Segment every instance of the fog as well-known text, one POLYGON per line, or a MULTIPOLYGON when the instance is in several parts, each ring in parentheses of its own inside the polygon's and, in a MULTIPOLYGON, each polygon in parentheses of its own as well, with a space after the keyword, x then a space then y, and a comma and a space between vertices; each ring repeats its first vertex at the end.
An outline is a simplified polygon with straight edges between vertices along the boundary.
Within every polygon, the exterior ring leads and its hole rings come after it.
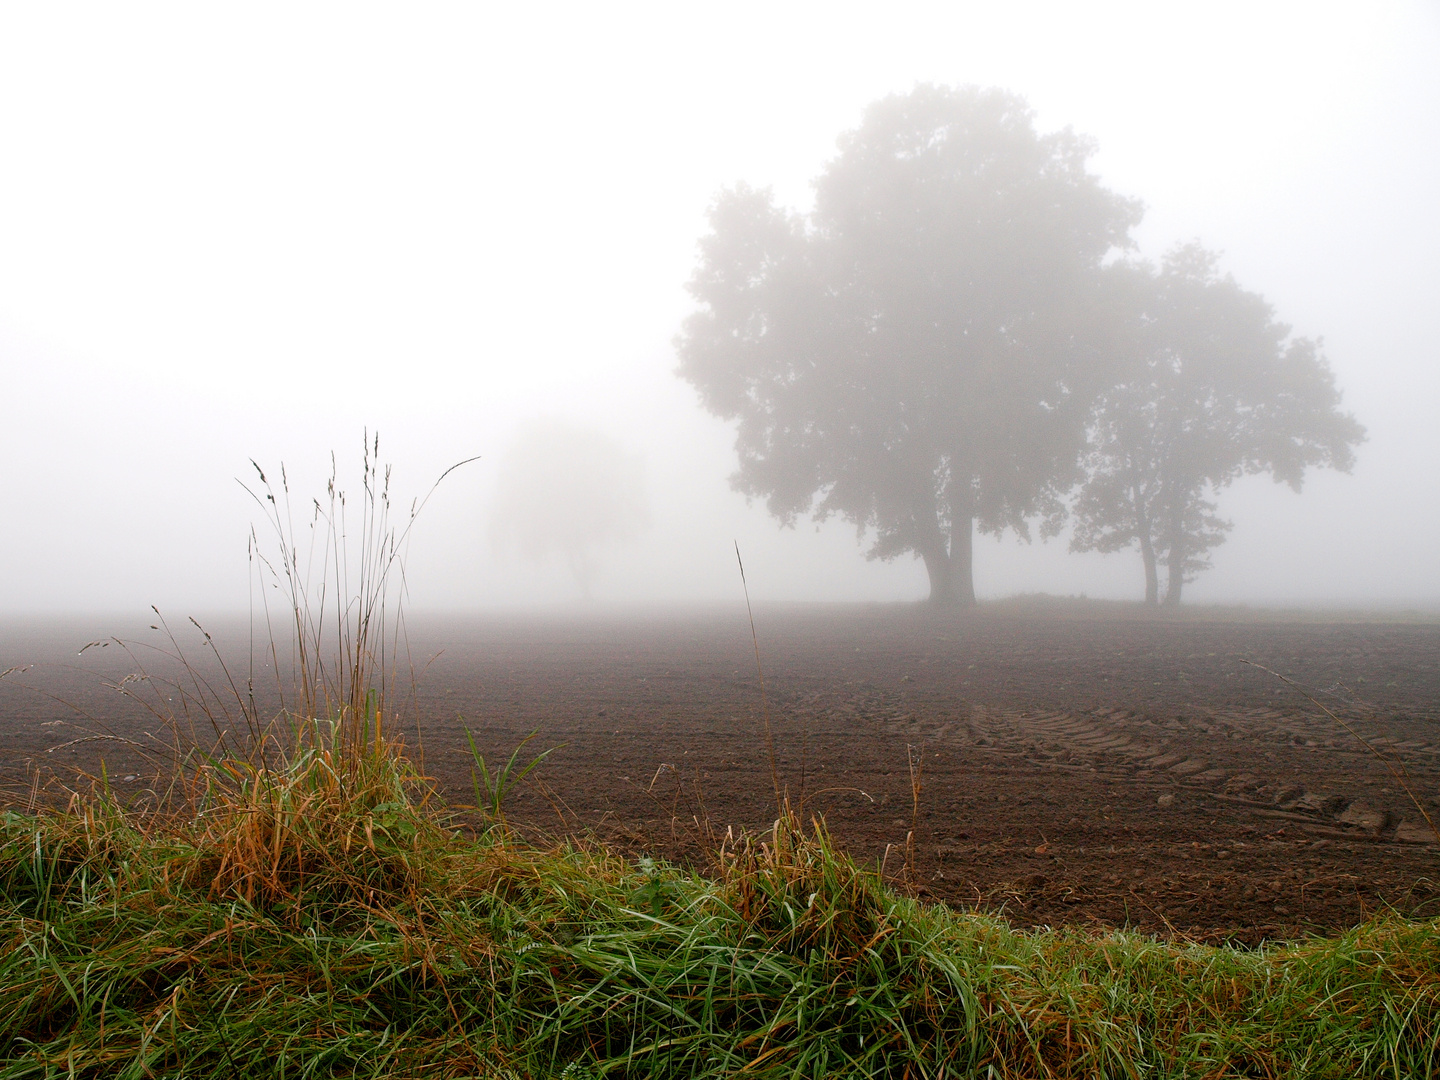
MULTIPOLYGON (((467 611, 580 604, 685 604, 737 599, 736 543, 754 596, 771 601, 923 599, 927 576, 918 560, 868 561, 844 521, 786 529, 730 488, 734 435, 675 374, 674 336, 694 304, 684 291, 716 192, 739 181, 773 189, 781 205, 808 208, 813 180, 870 101, 923 83, 996 85, 1026 96, 1043 132, 1070 126, 1099 142, 1092 165, 1108 188, 1146 203, 1137 238, 1145 256, 1197 238, 1301 335, 1322 336, 1345 403, 1369 431, 1353 473, 1311 472, 1300 495, 1261 476, 1239 480, 1219 501, 1235 529, 1185 595, 1187 603, 1440 606, 1440 201, 1440 15, 1433 4, 1219 4, 1185 7, 1142 4, 753 5, 332 7, 281 5, 9 5, 0 16, 0 509, 0 614, 244 611, 251 591, 246 539, 258 510, 239 481, 283 464, 299 505, 323 493, 334 451, 342 487, 358 481, 363 432, 377 432, 399 503, 424 494, 449 465, 478 454, 436 489, 412 534, 406 577, 411 610, 467 611), (592 472, 568 470, 534 447, 546 440, 592 472), (550 507, 514 495, 554 486, 550 507), (569 545, 540 536, 579 528, 569 545)), ((974 579, 981 598, 1036 592, 1138 600, 1144 591, 1136 552, 1071 554, 1061 538, 1028 544, 977 536, 974 579)))

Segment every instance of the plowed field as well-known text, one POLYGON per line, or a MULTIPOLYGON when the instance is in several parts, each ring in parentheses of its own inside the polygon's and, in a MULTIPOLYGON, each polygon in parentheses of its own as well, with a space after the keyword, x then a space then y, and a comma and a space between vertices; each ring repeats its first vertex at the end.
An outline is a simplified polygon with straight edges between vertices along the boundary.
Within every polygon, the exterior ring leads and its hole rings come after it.
MULTIPOLYGON (((934 899, 1003 911, 1018 923, 1130 925, 1148 931, 1245 942, 1345 926, 1387 905, 1408 913, 1440 913, 1440 846, 1405 787, 1440 815, 1440 623, 1196 610, 1176 616, 1093 602, 1004 602, 950 615, 912 606, 762 608, 755 613, 766 692, 762 701, 749 623, 742 608, 658 614, 412 620, 410 639, 419 672, 416 706, 426 768, 454 802, 472 801, 466 725, 490 760, 537 731, 531 750, 559 747, 509 806, 525 828, 599 834, 630 849, 697 861, 727 827, 761 829, 775 818, 774 782, 807 814, 821 812, 839 843, 934 899), (764 728, 767 714, 774 746, 774 781, 764 728)), ((156 722, 106 687, 135 665, 118 648, 75 654, 88 632, 77 624, 7 625, 0 637, 0 667, 35 665, 0 681, 10 778, 20 780, 27 760, 91 769, 102 751, 118 784, 137 767, 117 739, 64 744, 97 732, 139 740, 156 722)), ((244 642, 245 628, 222 627, 216 639, 244 642)))

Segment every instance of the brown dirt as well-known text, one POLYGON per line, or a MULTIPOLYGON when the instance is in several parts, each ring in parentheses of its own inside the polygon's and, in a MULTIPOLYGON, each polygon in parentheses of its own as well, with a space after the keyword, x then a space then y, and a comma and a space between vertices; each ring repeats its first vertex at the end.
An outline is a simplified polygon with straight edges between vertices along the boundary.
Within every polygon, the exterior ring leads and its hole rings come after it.
MULTIPOLYGON (((1245 943, 1347 926, 1388 905, 1408 914, 1440 914, 1440 849, 1404 784, 1433 812, 1440 806, 1440 624, 1207 611, 1171 615, 1094 602, 1007 602, 948 614, 905 605, 766 608, 756 614, 779 784, 793 804, 822 815, 839 843, 932 899, 1002 911, 1019 924, 1097 924, 1245 943), (1290 685, 1245 661, 1269 667, 1307 688, 1355 730, 1350 733, 1290 685)), ((727 827, 762 830, 777 816, 755 659, 744 609, 642 615, 416 621, 410 637, 415 656, 431 658, 417 692, 425 767, 454 802, 471 802, 470 763, 461 728, 468 725, 491 762, 535 730, 532 750, 560 747, 509 805, 514 821, 551 832, 594 832, 634 850, 693 860, 727 827)), ((9 719, 12 779, 27 759, 92 767, 101 750, 121 783, 125 745, 108 739, 43 752, 98 726, 131 738, 156 724, 100 687, 134 666, 119 650, 77 658, 83 670, 57 662, 83 636, 74 625, 0 627, 0 668, 32 661, 38 666, 0 682, 0 708, 9 719)))

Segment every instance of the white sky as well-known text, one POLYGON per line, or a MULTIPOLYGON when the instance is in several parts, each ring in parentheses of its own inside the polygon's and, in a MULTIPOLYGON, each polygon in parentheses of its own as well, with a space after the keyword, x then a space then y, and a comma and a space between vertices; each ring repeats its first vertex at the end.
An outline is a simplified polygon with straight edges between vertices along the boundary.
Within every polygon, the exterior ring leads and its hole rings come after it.
MULTIPOLYGON (((1440 8, 1432 3, 1246 3, 1191 4, 221 5, 8 4, 0 14, 0 613, 164 608, 179 612, 240 608, 246 601, 247 459, 290 464, 303 494, 320 493, 330 450, 356 465, 362 428, 379 429, 401 494, 421 493, 448 463, 479 452, 485 459, 447 480, 418 529, 409 572, 414 608, 475 609, 573 598, 564 567, 497 561, 484 538, 494 467, 522 423, 553 416, 605 432, 645 457, 652 523, 641 542, 608 555, 597 596, 635 602, 735 598, 732 540, 739 539, 757 599, 902 599, 926 593, 918 563, 867 564, 845 525, 785 532, 729 490, 730 435, 674 376, 670 340, 691 304, 683 291, 711 197, 742 178, 803 207, 813 179, 868 101, 923 81, 996 84, 1028 96, 1044 129, 1070 125, 1100 141, 1094 165, 1109 185, 1148 204, 1141 245, 1149 256, 1192 236, 1224 252, 1223 264, 1304 334, 1323 335, 1349 407, 1371 431, 1353 477, 1315 474, 1301 497, 1263 480, 1240 483, 1221 503, 1237 528, 1187 599, 1440 604, 1440 62, 1440 8)), ((977 584, 983 596, 1033 591, 1139 597, 1138 555, 1070 556, 1061 541, 1027 548, 1010 539, 977 544, 977 584)))

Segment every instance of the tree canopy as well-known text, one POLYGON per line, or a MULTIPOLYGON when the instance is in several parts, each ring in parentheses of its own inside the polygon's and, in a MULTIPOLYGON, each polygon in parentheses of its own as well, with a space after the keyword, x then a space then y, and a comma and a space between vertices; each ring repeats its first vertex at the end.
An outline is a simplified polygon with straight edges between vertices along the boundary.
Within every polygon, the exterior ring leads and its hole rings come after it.
POLYGON ((1217 274, 1215 256, 1193 243, 1173 250, 1158 269, 1146 264, 1121 264, 1110 272, 1122 297, 1123 322, 1114 340, 1118 369, 1093 404, 1086 478, 1076 501, 1073 549, 1111 551, 1140 547, 1149 604, 1159 602, 1158 561, 1168 566, 1166 604, 1178 604, 1184 584, 1209 565, 1208 552, 1223 540, 1231 525, 1217 516, 1213 494, 1243 474, 1266 473, 1299 491, 1307 467, 1326 466, 1348 471, 1365 432, 1352 415, 1339 412, 1340 395, 1317 341, 1293 337, 1262 297, 1217 274))
POLYGON ((776 206, 769 192, 738 186, 717 197, 690 290, 699 305, 677 340, 681 375, 695 385, 707 409, 738 424, 736 489, 763 500, 781 523, 840 515, 871 539, 871 558, 912 553, 925 560, 933 600, 973 600, 972 534, 1012 529, 1028 537, 1030 519, 1054 532, 1064 512, 1061 496, 1074 485, 1093 397, 1105 380, 1101 295, 1106 257, 1127 246, 1141 207, 1105 189, 1086 166, 1093 144, 1068 130, 1041 135, 1024 100, 1000 90, 924 86, 874 103, 816 181, 814 211, 804 215, 776 206))

